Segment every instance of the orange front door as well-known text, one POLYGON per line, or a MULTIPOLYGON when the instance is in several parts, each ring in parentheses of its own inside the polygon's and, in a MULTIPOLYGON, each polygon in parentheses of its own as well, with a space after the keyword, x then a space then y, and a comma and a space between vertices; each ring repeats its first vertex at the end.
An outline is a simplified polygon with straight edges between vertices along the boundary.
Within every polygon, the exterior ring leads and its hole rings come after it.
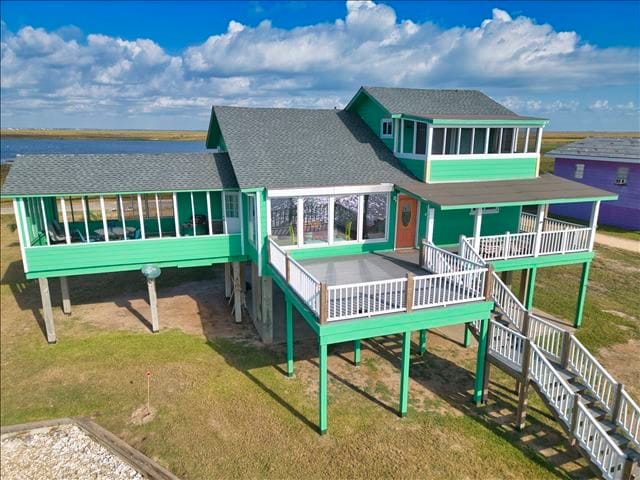
POLYGON ((400 195, 398 198, 397 228, 396 233, 396 248, 409 248, 414 247, 415 243, 416 233, 417 207, 418 205, 416 200, 408 196, 400 195))

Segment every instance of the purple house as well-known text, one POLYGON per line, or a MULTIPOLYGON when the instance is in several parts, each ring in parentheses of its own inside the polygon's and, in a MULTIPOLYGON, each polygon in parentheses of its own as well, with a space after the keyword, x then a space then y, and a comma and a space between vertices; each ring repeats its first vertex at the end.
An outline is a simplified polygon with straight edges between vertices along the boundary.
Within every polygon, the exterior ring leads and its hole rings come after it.
MULTIPOLYGON (((600 210, 599 223, 632 230, 640 230, 640 138, 616 138, 590 137, 550 151, 546 155, 555 158, 554 174, 558 176, 610 191, 618 194, 618 200, 603 203, 600 210)), ((588 221, 591 213, 591 204, 583 203, 571 203, 573 204, 551 205, 550 213, 588 221)))

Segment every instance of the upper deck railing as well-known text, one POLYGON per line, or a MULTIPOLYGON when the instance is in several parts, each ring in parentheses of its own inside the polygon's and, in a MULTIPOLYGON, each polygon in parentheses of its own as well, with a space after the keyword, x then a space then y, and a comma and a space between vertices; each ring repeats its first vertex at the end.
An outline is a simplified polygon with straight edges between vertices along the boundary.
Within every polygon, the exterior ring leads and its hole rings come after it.
POLYGON ((425 242, 422 246, 420 258, 420 266, 425 269, 425 275, 417 276, 411 273, 404 277, 375 281, 330 286, 319 281, 270 238, 269 243, 269 262, 273 269, 281 276, 304 303, 318 318, 321 323, 382 315, 483 300, 486 298, 486 288, 487 268, 462 258, 425 242))
POLYGON ((482 236, 477 239, 462 237, 461 248, 469 248, 484 260, 493 261, 521 258, 589 251, 592 249, 592 239, 593 231, 591 227, 586 227, 576 224, 553 219, 545 219, 542 231, 536 232, 536 216, 522 212, 520 222, 520 232, 516 233, 507 232, 499 235, 482 236))

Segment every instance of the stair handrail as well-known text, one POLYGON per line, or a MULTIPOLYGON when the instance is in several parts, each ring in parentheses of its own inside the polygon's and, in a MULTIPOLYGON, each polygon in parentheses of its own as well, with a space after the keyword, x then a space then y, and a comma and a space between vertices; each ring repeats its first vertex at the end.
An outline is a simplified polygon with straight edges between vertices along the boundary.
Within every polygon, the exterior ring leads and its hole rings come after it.
POLYGON ((561 362, 564 345, 564 337, 568 332, 564 329, 536 315, 530 314, 529 328, 528 335, 532 342, 536 344, 538 348, 552 358, 554 361, 561 362))
POLYGON ((619 399, 616 403, 616 407, 617 411, 614 411, 613 419, 615 423, 627 436, 636 447, 636 448, 640 449, 640 408, 624 389, 621 383, 619 389, 619 399))
POLYGON ((569 385, 560 375, 538 347, 535 343, 531 342, 531 358, 529 366, 529 376, 536 382, 555 410, 561 420, 570 428, 571 423, 571 412, 574 407, 575 395, 569 385))
POLYGON ((515 295, 500 278, 496 272, 492 272, 493 287, 492 290, 492 297, 495 303, 501 308, 509 322, 519 330, 517 331, 522 331, 523 323, 527 310, 515 295))
POLYGON ((487 263, 482 257, 474 248, 470 241, 463 235, 461 235, 459 241, 459 253, 463 258, 486 267, 487 263))
POLYGON ((571 334, 567 361, 567 365, 585 384, 593 395, 600 401, 607 412, 612 413, 615 405, 616 397, 616 392, 618 383, 597 360, 575 336, 571 334))
POLYGON ((627 457, 610 436, 576 396, 575 404, 576 412, 571 430, 572 436, 576 439, 578 443, 588 454, 593 463, 599 467, 605 479, 610 480, 616 480, 622 478, 627 457))
POLYGON ((525 344, 528 340, 526 336, 497 322, 490 320, 491 332, 491 338, 489 344, 489 349, 493 355, 514 366, 522 368, 524 361, 525 344))

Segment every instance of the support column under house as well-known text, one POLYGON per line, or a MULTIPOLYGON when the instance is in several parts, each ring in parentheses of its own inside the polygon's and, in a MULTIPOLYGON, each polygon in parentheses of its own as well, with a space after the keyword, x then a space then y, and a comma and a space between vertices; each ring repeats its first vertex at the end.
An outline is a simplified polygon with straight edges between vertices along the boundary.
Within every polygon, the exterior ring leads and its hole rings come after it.
POLYGON ((46 334, 48 343, 52 344, 56 342, 56 336, 51 303, 49 287, 47 278, 40 278, 38 279, 41 296, 46 334))
POLYGON ((69 290, 67 277, 60 277, 60 285, 62 301, 62 309, 65 314, 71 314, 71 306, 69 290))

